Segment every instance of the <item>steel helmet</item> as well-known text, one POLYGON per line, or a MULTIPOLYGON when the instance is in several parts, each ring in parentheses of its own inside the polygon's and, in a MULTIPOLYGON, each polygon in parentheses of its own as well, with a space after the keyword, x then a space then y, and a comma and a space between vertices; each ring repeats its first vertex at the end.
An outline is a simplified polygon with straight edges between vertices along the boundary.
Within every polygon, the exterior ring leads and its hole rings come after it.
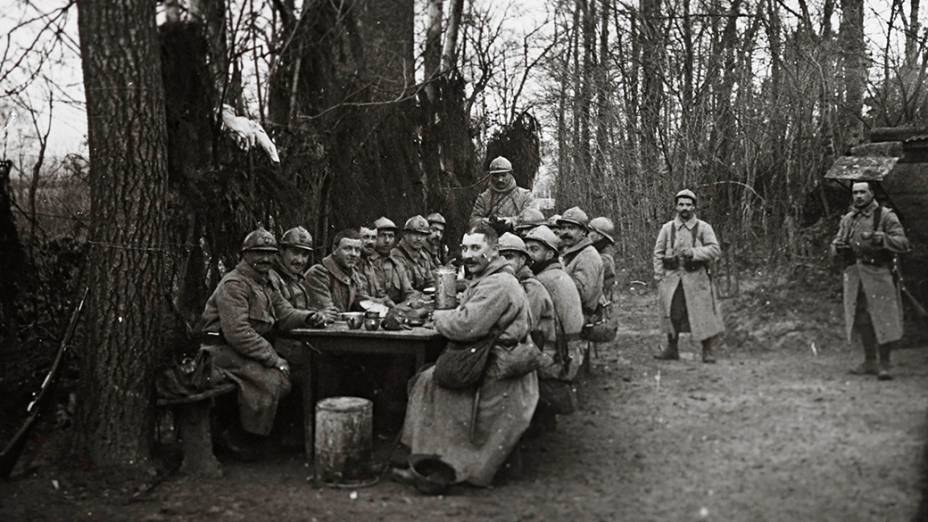
POLYGON ((311 234, 302 226, 297 226, 286 231, 279 242, 280 246, 305 250, 311 252, 313 251, 313 242, 311 234))
POLYGON ((498 238, 498 247, 500 252, 509 251, 514 251, 519 252, 530 258, 530 255, 523 240, 519 237, 509 232, 507 232, 498 238))
POLYGON ((278 248, 276 239, 272 234, 262 227, 259 228, 249 233, 244 239, 241 248, 241 252, 254 251, 278 252, 278 248))
POLYGON ((558 224, 563 223, 569 223, 577 225, 585 229, 588 227, 589 219, 586 213, 580 208, 575 206, 565 211, 561 217, 557 221, 558 224))
POLYGON ((559 214, 554 214, 547 220, 546 224, 550 227, 557 227, 557 222, 561 219, 561 215, 559 214))
POLYGON ((408 219, 405 224, 403 230, 408 232, 412 232, 424 234, 430 234, 429 222, 419 214, 408 219))
POLYGON ((531 240, 536 241, 544 245, 557 253, 560 244, 560 240, 554 232, 545 225, 540 225, 527 233, 525 237, 525 241, 529 241, 531 240))
POLYGON ((494 159, 491 162, 488 169, 488 173, 491 174, 507 173, 512 171, 512 165, 509 160, 502 156, 499 156, 494 159))
POLYGON ((383 216, 374 221, 374 226, 376 230, 394 230, 394 232, 398 228, 394 222, 388 218, 383 216))
POLYGON ((446 221, 444 217, 439 213, 435 212, 430 214, 426 218, 429 224, 437 224, 446 225, 446 221))
POLYGON ((518 231, 519 230, 527 229, 544 224, 545 224, 545 220, 544 216, 540 210, 530 207, 528 207, 521 212, 518 217, 517 223, 514 228, 518 231))
POLYGON ((609 218, 603 217, 596 217, 589 222, 589 228, 598 233, 608 240, 611 243, 615 243, 614 235, 615 233, 615 228, 613 222, 609 218))
POLYGON ((684 189, 675 194, 674 200, 675 204, 679 198, 687 198, 691 199, 694 205, 697 203, 697 199, 695 193, 688 189, 684 189))

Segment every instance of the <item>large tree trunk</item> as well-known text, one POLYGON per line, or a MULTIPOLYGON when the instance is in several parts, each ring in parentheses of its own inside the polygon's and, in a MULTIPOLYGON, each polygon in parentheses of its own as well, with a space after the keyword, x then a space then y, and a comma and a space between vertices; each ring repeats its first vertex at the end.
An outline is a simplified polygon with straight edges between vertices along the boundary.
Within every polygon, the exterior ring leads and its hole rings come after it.
POLYGON ((88 341, 83 355, 76 430, 76 449, 98 465, 127 467, 146 466, 149 462, 149 443, 152 430, 152 380, 155 357, 162 346, 164 271, 165 206, 167 179, 165 112, 154 6, 149 0, 114 2, 88 0, 78 3, 79 29, 88 121, 88 136, 90 155, 91 213, 89 281, 91 290, 88 312, 88 341))
POLYGON ((840 29, 840 38, 844 61, 844 73, 845 101, 842 113, 840 130, 843 136, 841 141, 842 151, 848 146, 858 143, 862 139, 863 129, 862 117, 863 107, 863 97, 866 85, 867 75, 867 61, 863 27, 863 0, 841 0, 842 14, 840 29))

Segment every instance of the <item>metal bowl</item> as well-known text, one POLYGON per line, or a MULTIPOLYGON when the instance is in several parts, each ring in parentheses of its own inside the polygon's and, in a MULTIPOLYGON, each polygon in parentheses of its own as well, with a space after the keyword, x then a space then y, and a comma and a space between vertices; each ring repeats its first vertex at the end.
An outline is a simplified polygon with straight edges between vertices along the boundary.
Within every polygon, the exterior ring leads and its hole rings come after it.
POLYGON ((423 494, 438 495, 443 493, 456 482, 456 473, 453 467, 442 460, 438 455, 420 454, 413 454, 408 457, 409 467, 415 481, 415 488, 423 494))
POLYGON ((363 324, 364 320, 364 316, 363 312, 345 312, 339 314, 339 319, 344 320, 350 329, 359 329, 363 324))

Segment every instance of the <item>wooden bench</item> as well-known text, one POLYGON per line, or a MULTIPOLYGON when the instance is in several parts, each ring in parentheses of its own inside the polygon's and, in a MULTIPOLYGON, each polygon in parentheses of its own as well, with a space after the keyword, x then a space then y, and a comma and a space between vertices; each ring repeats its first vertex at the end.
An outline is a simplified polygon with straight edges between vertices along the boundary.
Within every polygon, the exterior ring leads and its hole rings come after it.
POLYGON ((222 469, 213 452, 210 422, 210 414, 214 398, 223 395, 236 391, 237 386, 233 383, 226 383, 201 393, 177 399, 158 399, 156 403, 158 407, 171 408, 174 414, 175 424, 182 442, 183 458, 182 464, 180 469, 182 473, 194 476, 217 478, 222 476, 222 469))

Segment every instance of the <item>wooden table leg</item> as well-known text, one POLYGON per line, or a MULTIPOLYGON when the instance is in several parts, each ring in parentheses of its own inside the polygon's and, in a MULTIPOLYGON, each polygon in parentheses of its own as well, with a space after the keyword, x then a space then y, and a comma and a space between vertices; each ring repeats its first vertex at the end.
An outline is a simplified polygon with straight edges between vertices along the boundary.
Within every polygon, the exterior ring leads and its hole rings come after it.
POLYGON ((312 464, 314 455, 315 402, 314 397, 313 367, 315 359, 311 349, 306 349, 306 362, 304 366, 304 373, 303 377, 302 390, 304 434, 304 452, 306 461, 312 464))

